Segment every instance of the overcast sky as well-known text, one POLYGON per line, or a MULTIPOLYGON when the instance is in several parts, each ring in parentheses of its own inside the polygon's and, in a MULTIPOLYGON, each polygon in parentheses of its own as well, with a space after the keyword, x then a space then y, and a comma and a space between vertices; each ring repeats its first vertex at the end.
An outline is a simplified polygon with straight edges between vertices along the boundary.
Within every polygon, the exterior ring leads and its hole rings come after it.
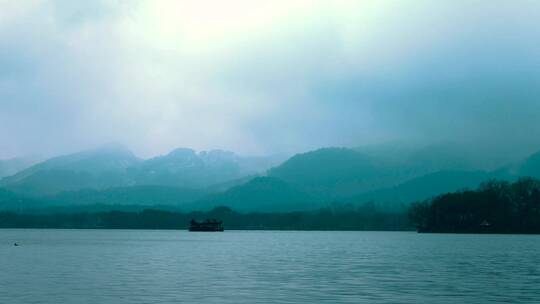
POLYGON ((53 155, 85 149, 109 142, 121 142, 142 157, 165 153, 176 147, 203 149, 221 148, 247 154, 291 153, 326 146, 354 146, 395 141, 418 144, 452 142, 509 152, 540 150, 540 1, 449 0, 445 1, 293 1, 159 1, 71 1, 0 0, 0 159, 29 154, 53 155))

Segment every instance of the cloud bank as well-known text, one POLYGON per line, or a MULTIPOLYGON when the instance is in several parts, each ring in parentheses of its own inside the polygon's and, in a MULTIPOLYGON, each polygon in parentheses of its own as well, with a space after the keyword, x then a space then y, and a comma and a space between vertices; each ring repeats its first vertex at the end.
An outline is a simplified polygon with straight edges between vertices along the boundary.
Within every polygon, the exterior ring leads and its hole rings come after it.
POLYGON ((529 152, 540 147, 540 6, 536 1, 258 1, 16 1, 0 0, 0 158, 29 154, 50 155, 84 149, 112 141, 122 142, 142 156, 156 155, 180 146, 202 149, 223 148, 246 154, 290 153, 326 146, 354 146, 395 141, 417 144, 453 142, 503 154, 529 152))

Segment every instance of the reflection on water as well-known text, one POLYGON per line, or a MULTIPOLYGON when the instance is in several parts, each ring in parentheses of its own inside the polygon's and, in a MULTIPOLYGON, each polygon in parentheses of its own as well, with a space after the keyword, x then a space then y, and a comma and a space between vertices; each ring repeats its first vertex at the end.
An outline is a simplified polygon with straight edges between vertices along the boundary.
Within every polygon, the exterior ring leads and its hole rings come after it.
POLYGON ((0 303, 180 303, 335 303, 540 303, 540 237, 508 235, 447 235, 381 232, 253 232, 193 233, 177 231, 85 230, 0 230, 0 303), (16 241, 20 246, 13 246, 16 241))

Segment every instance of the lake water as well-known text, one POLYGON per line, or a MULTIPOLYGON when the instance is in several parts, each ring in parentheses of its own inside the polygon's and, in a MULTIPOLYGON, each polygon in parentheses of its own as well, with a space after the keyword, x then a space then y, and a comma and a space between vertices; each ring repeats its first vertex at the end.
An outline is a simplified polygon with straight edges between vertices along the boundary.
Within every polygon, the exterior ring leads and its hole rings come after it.
POLYGON ((289 232, 227 231, 223 233, 192 233, 181 231, 98 230, 0 230, 0 303, 247 303, 540 303, 540 236, 418 234, 410 232, 289 232))

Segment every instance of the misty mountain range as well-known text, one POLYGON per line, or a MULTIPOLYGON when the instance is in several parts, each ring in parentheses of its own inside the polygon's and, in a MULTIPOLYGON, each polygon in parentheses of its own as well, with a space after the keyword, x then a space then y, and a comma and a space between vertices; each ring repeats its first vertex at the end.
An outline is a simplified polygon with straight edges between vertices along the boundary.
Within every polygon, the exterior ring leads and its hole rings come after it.
POLYGON ((196 152, 192 149, 180 148, 165 155, 145 160, 137 157, 122 145, 112 144, 92 150, 52 158, 33 165, 16 160, 0 162, 0 173, 6 174, 0 181, 0 209, 34 209, 58 207, 82 208, 86 206, 119 207, 156 207, 189 210, 206 210, 218 206, 227 206, 240 211, 270 211, 279 212, 316 209, 336 203, 359 204, 370 202, 398 205, 425 199, 440 194, 467 188, 474 188, 484 181, 494 178, 512 180, 520 176, 540 177, 540 151, 519 162, 492 170, 477 167, 467 158, 452 150, 439 147, 426 148, 406 153, 377 150, 338 148, 326 148, 295 155, 288 159, 277 157, 243 157, 230 152, 218 150, 196 152))
POLYGON ((120 145, 112 144, 93 150, 53 158, 29 167, 15 174, 0 180, 0 186, 19 193, 34 196, 50 195, 65 191, 74 191, 84 189, 105 189, 113 187, 125 187, 145 185, 168 186, 195 189, 200 189, 228 182, 262 172, 275 165, 278 160, 273 158, 255 157, 240 157, 231 152, 216 150, 197 153, 193 150, 184 148, 173 150, 169 154, 145 160, 136 157, 131 151, 120 145))
POLYGON ((0 179, 4 177, 13 175, 22 170, 29 167, 37 162, 36 160, 28 158, 12 158, 14 159, 0 160, 0 179))

